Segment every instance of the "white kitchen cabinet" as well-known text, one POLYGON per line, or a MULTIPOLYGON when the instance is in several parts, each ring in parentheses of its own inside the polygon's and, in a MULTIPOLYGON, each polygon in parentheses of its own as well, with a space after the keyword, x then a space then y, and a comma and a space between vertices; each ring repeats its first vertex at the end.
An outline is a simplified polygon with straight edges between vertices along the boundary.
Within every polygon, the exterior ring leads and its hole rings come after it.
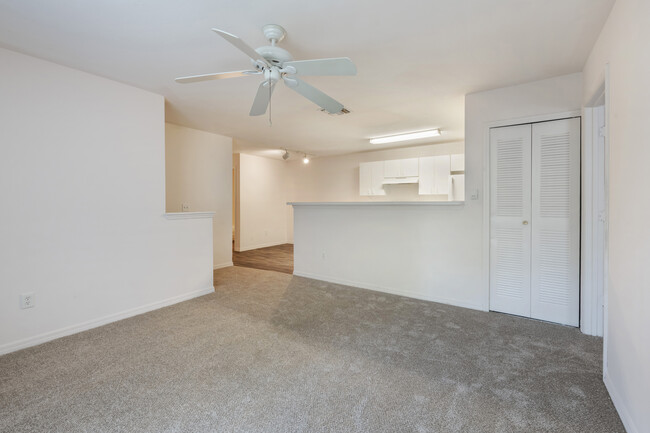
POLYGON ((361 163, 359 169, 360 175, 359 190, 360 196, 374 196, 385 195, 386 191, 383 189, 384 171, 384 161, 377 161, 375 162, 361 163))
POLYGON ((410 158, 408 159, 404 159, 400 160, 401 162, 400 166, 401 170, 401 177, 417 177, 419 174, 419 169, 418 158, 410 158))
POLYGON ((395 178, 400 177, 400 169, 401 167, 400 160, 388 160, 384 162, 384 177, 389 178, 395 178))
POLYGON ((419 195, 430 195, 434 194, 435 184, 435 175, 434 177, 435 168, 434 157, 420 157, 419 160, 419 176, 418 191, 419 195))
POLYGON ((407 158, 409 159, 392 160, 384 161, 384 178, 390 178, 417 177, 419 170, 418 162, 418 158, 407 158))
POLYGON ((442 155, 438 156, 424 157, 419 158, 419 195, 429 195, 440 194, 445 195, 449 193, 450 159, 450 155, 442 155))
POLYGON ((451 168, 450 168, 452 172, 465 171, 464 154, 453 154, 455 155, 451 155, 451 168))
POLYGON ((465 184, 464 180, 465 176, 463 173, 459 175, 451 175, 449 181, 450 182, 448 198, 449 201, 464 201, 465 184))
POLYGON ((450 155, 442 155, 438 156, 433 156, 434 160, 435 168, 434 172, 435 182, 435 190, 434 194, 449 194, 449 187, 450 165, 450 155))

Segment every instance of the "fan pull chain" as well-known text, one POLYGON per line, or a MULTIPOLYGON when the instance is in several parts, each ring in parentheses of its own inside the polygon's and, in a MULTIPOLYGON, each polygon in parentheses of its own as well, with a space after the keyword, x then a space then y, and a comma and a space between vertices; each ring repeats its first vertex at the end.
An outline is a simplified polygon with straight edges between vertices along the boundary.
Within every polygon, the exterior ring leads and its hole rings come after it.
POLYGON ((269 76, 268 84, 269 90, 269 117, 268 122, 269 120, 269 127, 272 127, 272 106, 271 102, 272 90, 271 80, 269 76))

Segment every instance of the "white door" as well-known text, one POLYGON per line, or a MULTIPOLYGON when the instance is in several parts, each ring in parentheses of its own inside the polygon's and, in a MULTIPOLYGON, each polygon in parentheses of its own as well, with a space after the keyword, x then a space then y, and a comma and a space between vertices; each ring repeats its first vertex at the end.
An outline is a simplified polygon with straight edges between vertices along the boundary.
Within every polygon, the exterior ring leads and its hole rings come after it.
POLYGON ((504 312, 574 326, 579 324, 580 191, 580 118, 491 129, 490 134, 491 201, 490 207, 490 310, 504 312))
POLYGON ((490 129, 490 138, 491 195, 490 202, 490 310, 530 317, 531 307, 530 303, 531 213, 531 125, 516 126, 490 129))
POLYGON ((532 220, 531 317, 538 319, 574 326, 579 326, 579 277, 580 241, 580 118, 569 119, 532 124, 532 220))

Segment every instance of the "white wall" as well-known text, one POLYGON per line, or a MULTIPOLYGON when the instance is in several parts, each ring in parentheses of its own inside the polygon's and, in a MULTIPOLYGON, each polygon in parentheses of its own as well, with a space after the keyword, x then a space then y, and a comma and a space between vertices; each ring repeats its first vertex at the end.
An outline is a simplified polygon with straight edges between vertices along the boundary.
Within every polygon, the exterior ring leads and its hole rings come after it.
POLYGON ((163 216, 165 192, 164 129, 164 99, 158 95, 0 48, 0 202, 0 346, 1 354, 201 294, 212 292, 212 228, 210 219, 169 221, 163 216), (36 307, 29 309, 19 309, 19 293, 35 292, 36 307))
MULTIPOLYGON (((315 201, 321 202, 328 201, 344 202, 351 201, 361 202, 370 201, 447 201, 447 195, 422 196, 418 194, 418 184, 394 185, 388 185, 384 188, 388 193, 384 196, 359 196, 359 164, 364 162, 379 161, 450 154, 464 154, 464 142, 452 142, 432 145, 427 145, 349 154, 338 156, 316 158, 311 160, 309 164, 305 164, 300 160, 295 160, 288 163, 289 177, 288 200, 300 202, 315 201)), ((293 208, 287 207, 287 234, 289 241, 293 242, 293 208)))
POLYGON ((354 285, 480 309, 489 309, 489 303, 486 261, 484 254, 483 197, 485 136, 489 122, 576 110, 581 106, 582 85, 580 73, 546 80, 468 95, 466 99, 465 138, 466 201, 462 206, 373 206, 317 208, 306 207, 295 213, 295 273, 330 281, 347 282, 354 285), (470 195, 475 190, 479 191, 479 200, 471 200, 470 195))
POLYGON ((606 64, 609 63, 609 127, 610 165, 608 314, 606 330, 607 338, 605 381, 628 432, 650 432, 650 343, 650 277, 647 268, 650 261, 650 198, 642 185, 648 185, 647 165, 650 160, 650 141, 648 137, 647 124, 650 117, 650 3, 646 0, 618 0, 584 68, 584 99, 585 104, 604 81, 606 64))
POLYGON ((215 211, 213 222, 213 263, 215 268, 232 266, 232 138, 167 123, 165 127, 166 181, 166 208, 168 212, 181 212, 183 203, 189 204, 189 212, 204 211, 215 211))
POLYGON ((287 187, 287 165, 286 161, 244 154, 239 154, 235 159, 235 170, 239 177, 239 224, 238 231, 239 239, 236 239, 235 247, 238 251, 242 251, 287 243, 287 221, 286 217, 287 187))

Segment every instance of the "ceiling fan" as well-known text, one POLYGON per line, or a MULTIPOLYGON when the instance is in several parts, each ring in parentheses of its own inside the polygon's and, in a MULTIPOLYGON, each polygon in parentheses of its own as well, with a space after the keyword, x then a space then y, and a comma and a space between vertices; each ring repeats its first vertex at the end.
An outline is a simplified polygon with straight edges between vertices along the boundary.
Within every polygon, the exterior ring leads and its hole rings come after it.
POLYGON ((356 75, 356 67, 348 57, 295 61, 289 52, 276 45, 286 37, 286 32, 280 25, 270 24, 262 28, 265 37, 270 41, 270 45, 254 49, 236 36, 224 31, 215 28, 211 29, 247 55, 250 59, 255 69, 249 70, 215 73, 175 78, 178 83, 191 83, 200 81, 231 78, 253 75, 263 75, 264 80, 259 86, 250 112, 251 116, 263 115, 267 110, 275 84, 281 79, 290 88, 316 104, 331 114, 346 112, 343 105, 316 88, 303 81, 298 77, 307 76, 333 76, 356 75))

